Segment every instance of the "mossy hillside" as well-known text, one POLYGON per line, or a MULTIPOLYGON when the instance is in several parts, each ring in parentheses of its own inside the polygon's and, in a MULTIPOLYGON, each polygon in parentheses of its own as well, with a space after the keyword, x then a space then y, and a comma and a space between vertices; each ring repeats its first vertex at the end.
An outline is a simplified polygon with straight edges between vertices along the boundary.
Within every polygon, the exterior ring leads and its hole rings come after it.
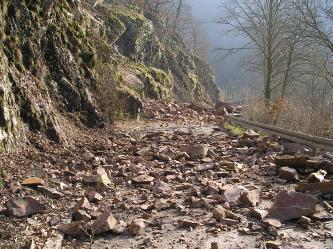
MULTIPOLYGON (((195 58, 190 54, 177 35, 167 33, 154 15, 148 15, 136 8, 118 5, 107 8, 96 19, 93 12, 85 8, 77 1, 60 0, 56 1, 26 0, 22 1, 16 0, 10 1, 0 0, 0 74, 1 78, 0 99, 0 151, 19 145, 24 139, 27 127, 33 131, 41 131, 55 141, 66 142, 66 132, 60 124, 64 113, 71 113, 89 127, 99 127, 104 124, 96 104, 105 101, 107 107, 111 106, 112 114, 117 116, 136 115, 138 109, 142 109, 142 99, 146 98, 190 100, 209 99, 205 84, 207 77, 201 72, 209 72, 209 69, 202 70, 195 58), (99 102, 99 89, 108 94, 99 102), (136 84, 131 83, 126 75, 136 78, 136 84)), ((208 80, 212 90, 217 89, 213 81, 208 80)))
POLYGON ((143 64, 136 64, 135 67, 138 73, 138 77, 141 79, 144 84, 145 93, 148 98, 160 99, 171 100, 173 97, 173 87, 174 81, 171 72, 166 73, 166 72, 160 69, 152 67, 148 67, 143 64))
POLYGON ((0 37, 1 41, 0 52, 1 67, 0 71, 1 79, 0 110, 1 114, 0 131, 0 150, 9 150, 24 141, 25 128, 24 123, 33 131, 42 131, 53 140, 65 142, 65 134, 59 122, 59 112, 75 112, 79 114, 82 121, 88 125, 93 126, 99 124, 100 119, 89 93, 95 89, 95 74, 94 69, 97 58, 95 49, 90 38, 95 24, 86 13, 80 13, 78 7, 65 0, 54 1, 8 1, 0 0, 0 37))
POLYGON ((115 14, 111 13, 109 13, 106 19, 105 24, 105 34, 107 37, 108 41, 110 44, 114 44, 125 32, 126 30, 126 26, 119 20, 115 14))
POLYGON ((120 52, 134 61, 141 61, 145 56, 146 50, 146 46, 149 42, 152 36, 154 29, 153 24, 150 20, 146 19, 142 12, 137 8, 133 6, 128 7, 123 5, 117 5, 112 8, 109 14, 109 18, 106 24, 107 26, 112 28, 113 30, 125 27, 125 30, 121 29, 123 32, 121 35, 113 37, 117 45, 121 51, 120 52))
POLYGON ((126 7, 119 5, 112 8, 109 12, 112 17, 107 24, 109 27, 118 27, 120 21, 126 29, 119 38, 113 37, 112 40, 116 39, 115 43, 121 53, 132 61, 137 63, 140 70, 142 79, 146 82, 147 96, 151 96, 155 98, 168 98, 173 97, 180 100, 202 100, 213 101, 217 100, 219 91, 214 80, 207 79, 208 76, 213 74, 208 65, 199 64, 205 67, 205 74, 200 75, 202 69, 198 69, 197 59, 188 51, 177 34, 171 34, 163 28, 162 24, 151 15, 145 15, 141 11, 134 7, 126 7), (172 77, 167 77, 172 80, 172 84, 165 84, 154 79, 154 75, 150 75, 150 72, 144 68, 140 68, 143 63, 146 68, 155 68, 163 71, 172 77), (164 94, 172 88, 173 93, 164 94), (210 95, 216 90, 217 94, 212 94, 212 99, 210 95))

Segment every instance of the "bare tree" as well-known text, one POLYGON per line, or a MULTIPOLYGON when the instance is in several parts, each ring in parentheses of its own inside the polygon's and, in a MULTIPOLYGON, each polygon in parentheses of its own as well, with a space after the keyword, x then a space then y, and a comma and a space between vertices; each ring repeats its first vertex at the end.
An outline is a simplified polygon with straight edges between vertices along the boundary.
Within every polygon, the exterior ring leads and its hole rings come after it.
POLYGON ((300 15, 299 15, 303 24, 300 28, 303 28, 301 33, 303 37, 320 46, 326 48, 327 52, 326 58, 323 58, 322 65, 324 71, 323 76, 333 89, 333 32, 332 28, 333 22, 333 2, 325 0, 292 0, 293 5, 300 15))
MULTIPOLYGON (((229 25, 230 29, 229 31, 237 32, 247 36, 250 42, 240 49, 246 49, 250 47, 254 48, 257 52, 259 61, 256 65, 256 70, 260 71, 263 75, 264 83, 264 95, 266 104, 268 107, 273 95, 273 91, 282 84, 276 80, 279 73, 278 69, 285 57, 285 49, 282 48, 287 44, 294 45, 292 42, 287 42, 288 38, 287 19, 288 2, 285 0, 253 0, 247 1, 231 0, 223 6, 226 13, 226 17, 219 20, 219 22, 229 25)), ((288 68, 291 64, 291 57, 287 63, 288 68)), ((289 56, 293 56, 293 50, 290 50, 289 56)), ((286 73, 285 82, 287 82, 289 76, 286 73)))

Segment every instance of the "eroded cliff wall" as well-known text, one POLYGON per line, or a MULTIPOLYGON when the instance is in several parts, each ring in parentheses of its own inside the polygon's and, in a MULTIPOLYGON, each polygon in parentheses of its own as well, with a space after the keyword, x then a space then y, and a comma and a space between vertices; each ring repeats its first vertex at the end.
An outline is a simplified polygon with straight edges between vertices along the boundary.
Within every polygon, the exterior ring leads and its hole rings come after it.
POLYGON ((138 108, 142 108, 141 102, 144 98, 175 99, 182 101, 200 101, 213 102, 218 99, 219 92, 212 72, 207 64, 190 54, 177 34, 170 34, 156 17, 144 13, 135 7, 120 5, 108 5, 96 9, 84 1, 68 0, 0 0, 0 144, 0 151, 9 151, 25 143, 27 131, 44 133, 47 137, 57 142, 66 142, 67 132, 62 123, 63 119, 69 120, 75 119, 90 127, 102 127, 105 121, 103 114, 111 105, 113 115, 135 114, 138 108))

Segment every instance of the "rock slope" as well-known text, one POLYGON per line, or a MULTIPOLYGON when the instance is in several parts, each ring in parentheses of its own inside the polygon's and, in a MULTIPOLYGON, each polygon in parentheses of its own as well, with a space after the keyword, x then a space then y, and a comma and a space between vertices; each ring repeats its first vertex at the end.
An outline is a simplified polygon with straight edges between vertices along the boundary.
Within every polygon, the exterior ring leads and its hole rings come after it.
POLYGON ((120 5, 109 5, 95 9, 86 1, 78 1, 60 0, 56 1, 0 0, 0 145, 0 151, 10 151, 27 142, 27 131, 41 132, 55 142, 68 142, 70 138, 70 129, 64 128, 74 124, 83 124, 90 127, 102 127, 107 114, 118 115, 135 115, 138 109, 142 109, 142 99, 147 98, 164 99, 217 101, 218 90, 210 67, 189 53, 179 37, 164 30, 160 21, 152 15, 145 14, 135 7, 120 5))

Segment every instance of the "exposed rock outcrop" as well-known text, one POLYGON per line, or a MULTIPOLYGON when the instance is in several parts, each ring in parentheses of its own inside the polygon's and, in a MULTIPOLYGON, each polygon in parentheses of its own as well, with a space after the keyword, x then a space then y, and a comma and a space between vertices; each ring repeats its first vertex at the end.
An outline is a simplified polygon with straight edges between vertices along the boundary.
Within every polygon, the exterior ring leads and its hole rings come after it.
POLYGON ((208 65, 191 55, 179 37, 166 31, 160 21, 152 15, 145 14, 135 7, 120 5, 106 5, 96 10, 84 1, 70 1, 66 0, 50 1, 38 1, 0 0, 0 129, 0 151, 9 151, 21 145, 26 139, 27 131, 42 132, 49 138, 57 142, 67 142, 68 135, 63 123, 64 119, 76 119, 90 127, 103 127, 104 120, 100 112, 112 107, 112 115, 134 114, 143 107, 140 101, 145 98, 164 99, 216 101, 219 93, 213 74, 208 65))

